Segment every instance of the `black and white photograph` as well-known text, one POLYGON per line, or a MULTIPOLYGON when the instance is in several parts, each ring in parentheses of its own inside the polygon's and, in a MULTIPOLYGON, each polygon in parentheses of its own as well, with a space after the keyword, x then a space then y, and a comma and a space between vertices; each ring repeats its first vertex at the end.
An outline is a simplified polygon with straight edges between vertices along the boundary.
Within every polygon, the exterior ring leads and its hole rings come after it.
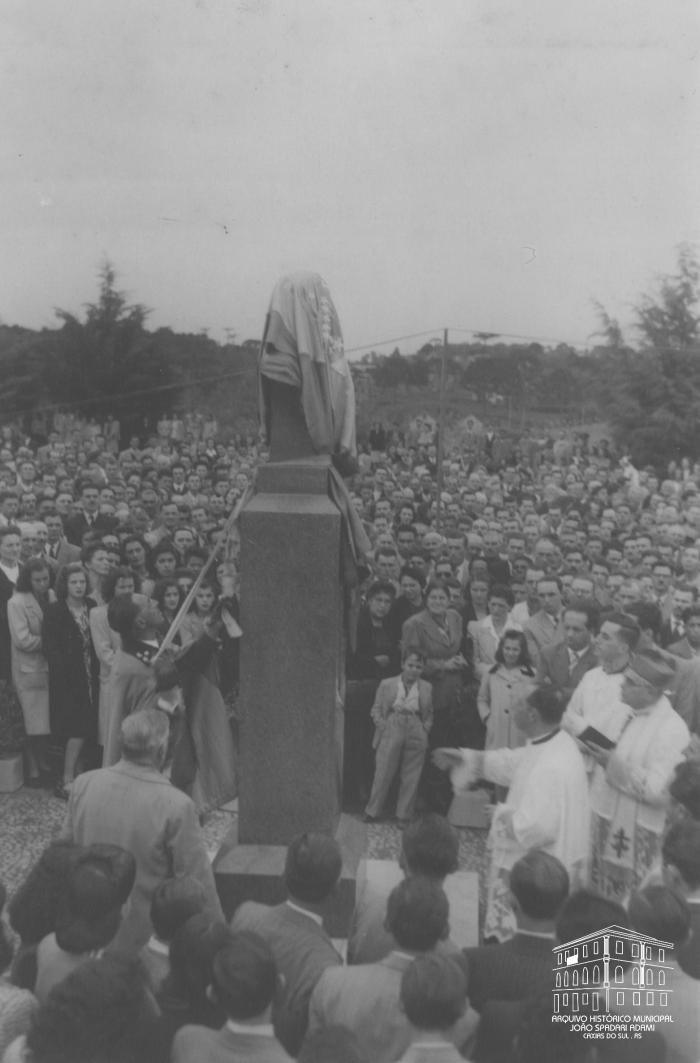
POLYGON ((700 1063, 700 7, 692 0, 536 0, 168 0, 0 0, 2 112, 0 346, 0 1063, 700 1063))

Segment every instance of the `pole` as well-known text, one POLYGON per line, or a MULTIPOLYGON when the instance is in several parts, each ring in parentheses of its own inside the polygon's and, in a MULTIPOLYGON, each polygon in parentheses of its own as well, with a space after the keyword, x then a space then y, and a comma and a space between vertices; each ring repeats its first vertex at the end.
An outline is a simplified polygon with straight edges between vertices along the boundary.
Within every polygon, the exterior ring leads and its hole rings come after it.
MULTIPOLYGON (((207 573, 214 561, 220 549, 220 545, 217 541, 213 546, 206 562, 198 574, 190 590, 182 603, 153 659, 154 663, 170 647, 207 573)), ((253 493, 248 488, 238 500, 232 512, 227 519, 222 530, 225 543, 237 521, 242 509, 253 493)))
POLYGON ((443 343, 441 357, 438 433, 437 450, 437 494, 436 517, 436 527, 439 532, 441 528, 442 494, 443 480, 444 416, 444 401, 446 366, 446 358, 448 343, 448 329, 444 328, 443 343))

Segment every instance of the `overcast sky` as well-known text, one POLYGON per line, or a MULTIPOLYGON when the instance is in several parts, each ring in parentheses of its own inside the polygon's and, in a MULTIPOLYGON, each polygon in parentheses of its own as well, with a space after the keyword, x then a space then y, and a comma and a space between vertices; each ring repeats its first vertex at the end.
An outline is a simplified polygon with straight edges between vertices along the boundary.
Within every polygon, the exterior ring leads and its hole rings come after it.
POLYGON ((0 90, 3 101, 0 318, 33 327, 55 325, 54 306, 76 311, 96 296, 99 263, 109 257, 129 298, 153 308, 149 324, 188 332, 206 328, 219 340, 232 327, 240 340, 259 336, 271 288, 280 274, 298 268, 319 270, 331 288, 349 348, 425 330, 427 339, 445 326, 584 342, 597 327, 593 299, 628 322, 632 302, 659 274, 672 270, 680 241, 700 242, 700 6, 691 0, 349 0, 0 0, 0 90))

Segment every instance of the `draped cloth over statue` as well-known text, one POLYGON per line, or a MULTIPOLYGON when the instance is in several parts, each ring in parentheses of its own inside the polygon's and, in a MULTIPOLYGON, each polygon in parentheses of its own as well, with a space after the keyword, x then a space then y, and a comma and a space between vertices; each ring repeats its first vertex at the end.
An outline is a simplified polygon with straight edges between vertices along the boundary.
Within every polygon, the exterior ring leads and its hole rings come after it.
POLYGON ((268 384, 272 381, 298 389, 306 426, 317 454, 356 454, 354 390, 348 361, 345 355, 339 318, 327 285, 318 273, 298 272, 281 277, 273 289, 266 321, 259 362, 259 396, 261 421, 270 437, 270 410, 268 384))

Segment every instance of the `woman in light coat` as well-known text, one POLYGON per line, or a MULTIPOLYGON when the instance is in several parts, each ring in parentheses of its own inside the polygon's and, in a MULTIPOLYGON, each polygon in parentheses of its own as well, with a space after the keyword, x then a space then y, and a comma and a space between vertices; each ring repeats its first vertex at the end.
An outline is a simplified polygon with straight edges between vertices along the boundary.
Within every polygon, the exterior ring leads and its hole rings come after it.
POLYGON ((514 709, 527 695, 535 684, 534 671, 531 664, 525 635, 520 631, 508 628, 503 635, 495 654, 495 662, 482 678, 477 703, 480 716, 486 727, 485 749, 516 748, 525 744, 526 737, 514 722, 514 709))
POLYGON ((26 563, 20 572, 14 593, 7 606, 11 645, 12 678, 21 705, 27 737, 26 756, 27 769, 26 786, 39 787, 47 771, 46 750, 50 733, 48 663, 43 649, 42 632, 45 608, 56 599, 49 586, 50 574, 47 562, 40 558, 33 558, 26 563))
POLYGON ((127 596, 132 597, 139 604, 144 600, 142 596, 135 593, 137 587, 136 578, 130 568, 120 567, 112 570, 105 578, 102 587, 103 604, 92 609, 89 615, 90 630, 93 644, 99 663, 98 744, 104 748, 109 725, 110 711, 110 683, 112 667, 117 653, 121 646, 121 636, 109 626, 107 615, 108 605, 115 598, 127 596))

